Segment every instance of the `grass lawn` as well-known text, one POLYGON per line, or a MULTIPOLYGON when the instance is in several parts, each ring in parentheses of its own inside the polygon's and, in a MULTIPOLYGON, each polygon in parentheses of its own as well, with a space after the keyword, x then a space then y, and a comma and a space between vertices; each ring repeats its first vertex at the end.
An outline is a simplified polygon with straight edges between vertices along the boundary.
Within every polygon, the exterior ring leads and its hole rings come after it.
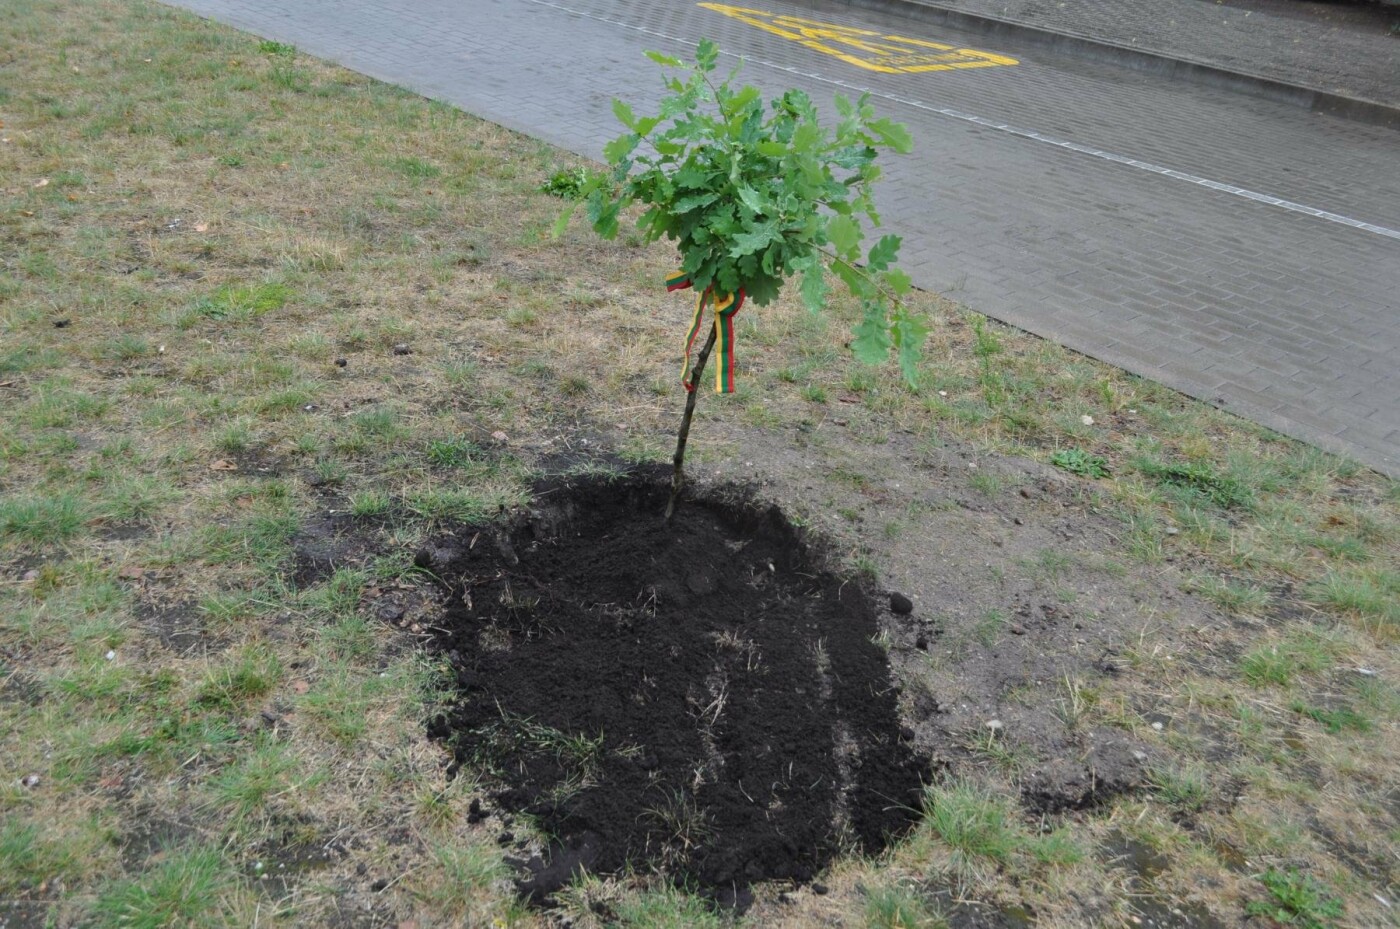
MULTIPOLYGON (((539 186, 578 159, 412 94, 143 0, 10 0, 0 7, 0 925, 194 926, 549 925, 698 926, 735 920, 651 874, 583 878, 546 913, 517 903, 498 825, 467 813, 491 786, 473 770, 446 777, 447 753, 424 728, 445 693, 444 660, 425 647, 434 585, 412 562, 430 533, 528 503, 535 478, 665 460, 680 410, 679 343, 688 307, 662 291, 668 251, 593 240, 579 222, 557 242, 547 233, 561 205, 539 186)), ((1218 925, 1383 926, 1400 914, 1400 486, 1361 468, 923 294, 933 326, 920 390, 850 360, 844 346, 856 308, 837 304, 826 321, 785 300, 739 324, 740 392, 700 398, 691 468, 702 480, 751 482, 833 543, 848 569, 925 594, 947 590, 931 648, 891 617, 882 637, 932 769, 921 823, 880 858, 844 858, 822 888, 760 888, 749 925, 935 926, 977 913, 1061 927, 1212 917, 1218 925), (1079 765, 1102 732, 1143 746, 1143 778, 1111 796, 1035 813, 1027 793, 1059 763, 1079 765), (1040 633, 1012 597, 1076 621, 1050 640, 1056 673, 997 677, 988 672, 1040 633), (954 707, 922 719, 919 693, 954 707)), ((527 853, 543 840, 518 828, 527 853)))

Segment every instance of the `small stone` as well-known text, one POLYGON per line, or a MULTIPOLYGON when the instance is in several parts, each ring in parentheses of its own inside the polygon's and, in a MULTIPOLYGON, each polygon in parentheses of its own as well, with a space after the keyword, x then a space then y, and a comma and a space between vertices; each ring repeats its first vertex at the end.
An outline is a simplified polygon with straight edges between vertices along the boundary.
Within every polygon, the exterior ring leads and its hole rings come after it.
POLYGON ((116 657, 116 652, 113 650, 108 650, 104 656, 107 661, 113 661, 116 657))
POLYGON ((21 780, 22 787, 31 788, 36 788, 42 780, 38 774, 30 774, 25 776, 21 780))
POLYGON ((691 592, 697 595, 706 595, 714 592, 717 588, 716 579, 708 573, 703 571, 696 571, 689 574, 686 580, 686 586, 691 592))
POLYGON ((23 580, 27 582, 32 582, 38 579, 40 575, 39 571, 35 569, 30 569, 24 573, 23 580))
POLYGON ((1081 416, 1080 420, 1083 425, 1089 426, 1094 424, 1094 420, 1092 416, 1086 414, 1081 416))
POLYGON ((900 615, 907 615, 913 612, 913 604, 911 600, 903 594, 896 592, 891 592, 890 597, 890 608, 893 613, 900 615))
POLYGON ((460 548, 451 542, 444 542, 437 544, 431 544, 423 547, 415 555, 415 563, 417 567, 428 569, 440 574, 449 569, 454 562, 464 554, 460 548))
POLYGON ((1172 526, 1173 527, 1167 527, 1166 532, 1167 535, 1172 536, 1179 534, 1180 530, 1176 527, 1172 526))
POLYGON ((829 889, 826 885, 818 883, 811 884, 811 889, 814 894, 819 896, 823 896, 829 893, 829 889))
POLYGON ((1133 758, 1139 762, 1145 762, 1148 757, 1146 753, 1139 750, 1134 750, 1132 753, 1133 758))
POLYGON ((401 356, 411 354, 411 348, 406 343, 399 343, 393 346, 393 354, 401 356))
POLYGON ((341 368, 345 368, 348 364, 348 359, 341 357, 335 359, 334 363, 337 367, 341 368))
POLYGON ((1009 627, 1010 634, 1021 636, 1025 634, 1026 630, 1022 625, 1014 624, 1009 627))
POLYGON ((1151 728, 1156 731, 1162 731, 1164 727, 1163 723, 1159 721, 1155 721, 1151 723, 1151 728))
POLYGON ((509 441, 508 435, 502 431, 498 430, 493 432, 491 436, 493 440, 501 443, 505 443, 509 441))

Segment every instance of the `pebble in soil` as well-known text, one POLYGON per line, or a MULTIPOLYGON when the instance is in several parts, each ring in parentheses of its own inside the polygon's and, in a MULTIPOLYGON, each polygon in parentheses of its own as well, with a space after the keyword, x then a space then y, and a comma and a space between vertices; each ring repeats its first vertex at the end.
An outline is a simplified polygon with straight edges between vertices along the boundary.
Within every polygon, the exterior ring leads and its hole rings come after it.
POLYGON ((875 608, 862 586, 826 570, 801 535, 775 508, 753 504, 738 493, 682 503, 669 526, 661 519, 668 487, 658 474, 542 488, 542 506, 507 525, 468 528, 434 540, 418 559, 451 586, 451 602, 437 641, 457 672, 452 710, 430 723, 431 732, 449 744, 459 764, 491 773, 496 807, 532 817, 555 840, 547 855, 527 862, 521 891, 542 900, 582 869, 598 874, 649 867, 734 900, 751 883, 766 880, 807 881, 844 849, 877 852, 908 825, 917 807, 923 767, 903 740, 887 659, 873 640, 878 630, 875 608))

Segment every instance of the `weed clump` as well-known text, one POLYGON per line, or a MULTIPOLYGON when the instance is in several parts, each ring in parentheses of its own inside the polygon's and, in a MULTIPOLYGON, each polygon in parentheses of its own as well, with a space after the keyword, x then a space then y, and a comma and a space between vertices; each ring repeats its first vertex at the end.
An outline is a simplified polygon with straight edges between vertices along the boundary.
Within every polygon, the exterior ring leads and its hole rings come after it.
POLYGON ((1326 929, 1345 913, 1342 902, 1328 894, 1326 887, 1317 880, 1294 869, 1284 872, 1272 868, 1258 877, 1270 894, 1268 901, 1250 901, 1246 906, 1246 912, 1252 916, 1263 916, 1283 925, 1296 926, 1306 929, 1326 929))
POLYGON ((1105 478, 1111 473, 1105 457, 1090 454, 1078 448, 1070 448, 1057 451, 1051 456, 1051 464, 1076 475, 1094 478, 1105 478))
POLYGON ((1255 492, 1245 483, 1234 476, 1218 473, 1210 464, 1202 462, 1160 462, 1149 459, 1141 459, 1136 462, 1137 469, 1159 483, 1185 493, 1190 498, 1206 502, 1222 509, 1252 509, 1255 503, 1255 492))

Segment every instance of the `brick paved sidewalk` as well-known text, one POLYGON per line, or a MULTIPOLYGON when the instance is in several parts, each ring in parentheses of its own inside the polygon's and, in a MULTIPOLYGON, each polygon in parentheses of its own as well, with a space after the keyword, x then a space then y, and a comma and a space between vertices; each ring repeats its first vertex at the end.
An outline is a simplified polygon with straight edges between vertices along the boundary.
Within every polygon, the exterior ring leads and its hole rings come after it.
POLYGON ((1362 4, 1305 0, 873 0, 859 5, 920 5, 1001 20, 1050 32, 1071 35, 1318 90, 1400 107, 1400 5, 1362 4))
MULTIPOLYGON (((983 47, 1018 60, 1015 66, 923 73, 873 73, 690 0, 303 0, 173 0, 178 4, 463 107, 468 111, 594 158, 619 130, 609 102, 621 91, 642 110, 655 104, 661 83, 643 48, 686 56, 701 35, 747 61, 745 77, 773 94, 794 85, 825 101, 836 90, 866 89, 911 129, 917 155, 888 163, 885 222, 906 240, 902 259, 919 287, 948 293, 970 307, 1400 477, 1400 211, 1400 132, 1219 89, 1160 80, 1149 74, 999 40, 993 45, 943 26, 915 33, 959 47, 983 47), (560 67, 585 53, 589 67, 560 67)), ((909 32, 913 19, 851 9, 839 0, 763 0, 773 15, 806 15, 894 33, 909 32)))

